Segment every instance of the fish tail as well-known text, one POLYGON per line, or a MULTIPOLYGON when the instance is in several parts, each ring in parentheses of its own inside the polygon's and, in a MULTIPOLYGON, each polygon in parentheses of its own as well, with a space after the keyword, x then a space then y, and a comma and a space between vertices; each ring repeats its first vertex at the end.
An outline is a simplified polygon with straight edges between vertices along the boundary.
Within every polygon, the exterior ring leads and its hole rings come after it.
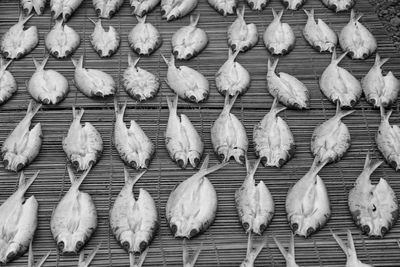
POLYGON ((240 50, 236 50, 233 54, 233 51, 230 49, 232 48, 228 48, 228 59, 234 61, 240 52, 240 50))
POLYGON ((352 236, 352 234, 350 230, 347 230, 347 242, 348 246, 352 251, 352 255, 353 253, 355 257, 357 257, 356 252, 355 245, 354 247, 354 242, 352 236))
POLYGON ((73 120, 81 121, 81 119, 84 113, 84 109, 82 108, 78 111, 77 112, 75 106, 72 107, 73 115, 73 120))
POLYGON ((76 178, 76 177, 71 166, 68 163, 67 168, 68 172, 71 184, 71 185, 77 187, 75 188, 79 188, 82 183, 87 176, 93 166, 93 164, 90 164, 87 170, 78 178, 76 178))
POLYGON ((348 258, 349 255, 348 248, 342 239, 331 230, 330 230, 332 235, 337 243, 341 248, 348 258))
POLYGON ((83 54, 79 59, 78 61, 77 61, 72 58, 71 59, 72 62, 75 68, 83 68, 83 54))
POLYGON ((149 248, 148 246, 140 255, 138 261, 138 263, 135 263, 135 254, 133 253, 129 253, 130 265, 130 267, 142 267, 143 264, 147 255, 149 248))
MULTIPOLYGON (((274 241, 278 247, 279 250, 284 257, 286 261, 289 261, 289 253, 277 239, 274 235, 273 237, 274 241)), ((293 237, 293 234, 292 235, 293 237)))
POLYGON ((79 256, 79 261, 78 266, 81 267, 88 267, 94 258, 98 251, 101 246, 101 242, 98 246, 89 253, 86 259, 85 258, 84 254, 84 250, 82 250, 79 256))
POLYGON ((128 65, 131 66, 136 67, 136 66, 140 60, 141 59, 140 56, 136 59, 134 61, 131 53, 128 54, 128 55, 128 65))
POLYGON ((19 23, 25 24, 34 14, 32 14, 28 16, 25 18, 24 19, 24 15, 22 11, 19 17, 19 23))
POLYGON ((281 18, 283 14, 283 9, 278 13, 277 14, 274 8, 272 8, 272 12, 273 14, 274 20, 276 19, 281 20, 281 18))
POLYGON ((228 164, 228 162, 222 162, 224 163, 217 164, 211 167, 204 169, 200 169, 198 173, 196 174, 199 175, 201 177, 203 177, 218 170, 222 168, 228 164))
POLYGON ((387 58, 381 59, 380 55, 377 53, 376 52, 376 56, 374 65, 380 68, 381 67, 391 58, 387 58))
POLYGON ((247 175, 250 176, 254 176, 254 174, 255 174, 260 163, 261 159, 260 157, 253 163, 255 164, 251 164, 249 160, 247 158, 247 154, 245 157, 246 165, 247 175))
POLYGON ((191 15, 190 18, 190 26, 196 27, 199 21, 200 17, 200 13, 196 14, 198 15, 191 15))
POLYGON ((183 239, 182 245, 183 255, 183 266, 191 266, 191 267, 195 266, 195 264, 201 252, 203 244, 201 243, 199 247, 195 250, 195 252, 191 257, 189 254, 188 248, 186 239, 183 239))
POLYGON ((237 92, 232 98, 231 100, 228 93, 225 95, 224 103, 224 106, 223 111, 229 113, 233 106, 239 94, 239 92, 237 92))
POLYGON ((340 107, 340 105, 339 101, 337 101, 336 112, 335 116, 340 119, 353 113, 354 112, 356 111, 354 110, 343 111, 340 107))
POLYGON ((270 111, 271 112, 276 113, 274 114, 278 114, 283 111, 287 109, 287 107, 280 107, 276 106, 278 105, 278 99, 276 98, 274 98, 270 111))
POLYGON ((43 70, 45 67, 48 61, 49 57, 49 55, 45 56, 41 63, 38 63, 36 59, 34 57, 33 59, 35 66, 37 70, 43 70))
POLYGON ((354 10, 355 9, 351 9, 350 19, 353 21, 359 21, 360 19, 363 15, 362 13, 361 15, 361 13, 356 16, 356 14, 354 10))
POLYGON ((137 19, 139 23, 145 23, 147 16, 148 15, 144 15, 143 17, 136 16, 137 19))
POLYGON ((117 117, 121 116, 123 117, 127 106, 127 102, 126 100, 122 106, 121 107, 118 103, 118 101, 116 97, 114 97, 114 106, 115 112, 117 117))
POLYGON ((178 96, 176 93, 175 96, 171 99, 170 97, 166 97, 168 106, 170 113, 175 113, 176 115, 177 111, 178 101, 178 96))
POLYGON ((292 256, 295 261, 295 251, 294 236, 293 232, 291 232, 291 236, 290 241, 289 249, 288 253, 292 255, 292 256))
POLYGON ((389 119, 392 113, 392 110, 389 110, 386 114, 385 112, 385 108, 381 105, 380 107, 381 121, 389 121, 389 119))
POLYGON ((237 10, 237 16, 243 19, 244 19, 245 10, 245 6, 244 4, 242 8, 237 10))
POLYGON ((322 162, 321 162, 319 157, 315 157, 309 172, 310 172, 314 175, 312 176, 316 176, 327 163, 328 163, 327 160, 326 160, 322 162))
POLYGON ((100 22, 100 26, 101 25, 101 21, 100 17, 99 19, 96 23, 96 20, 95 22, 92 18, 88 17, 88 18, 95 26, 97 23, 98 22, 100 22))
POLYGON ((310 18, 314 20, 314 9, 313 8, 309 11, 308 11, 305 9, 303 9, 303 10, 309 19, 310 18))
POLYGON ((27 180, 25 175, 23 171, 21 171, 20 174, 19 181, 19 185, 18 190, 19 190, 25 193, 28 189, 33 183, 38 176, 40 172, 41 171, 38 171, 32 175, 32 177, 28 180, 27 180))
POLYGON ((246 258, 254 261, 258 256, 266 244, 266 239, 265 239, 253 249, 253 244, 251 231, 250 230, 248 237, 247 251, 246 255, 247 254, 246 258))
POLYGON ((25 118, 29 118, 29 120, 31 120, 39 110, 40 109, 42 105, 40 104, 35 105, 33 100, 32 99, 29 103, 27 110, 27 112, 25 118))
POLYGON ((52 251, 50 251, 40 259, 38 263, 35 264, 34 259, 32 248, 32 241, 31 241, 29 249, 28 262, 28 267, 41 267, 45 262, 50 255, 52 251))
POLYGON ((269 59, 268 57, 268 71, 275 72, 276 70, 276 68, 279 62, 279 59, 276 59, 276 60, 272 62, 270 57, 269 59))
POLYGON ((0 57, 0 71, 3 71, 7 69, 9 65, 13 62, 13 59, 9 60, 5 65, 4 62, 4 61, 2 57, 0 57))
POLYGON ((207 154, 200 168, 200 170, 206 170, 208 168, 209 160, 209 154, 207 154))
POLYGON ((167 60, 163 54, 161 54, 162 57, 164 61, 168 67, 173 66, 175 66, 175 59, 173 55, 171 54, 170 60, 167 60))
POLYGON ((125 183, 129 183, 133 185, 132 186, 136 184, 139 179, 145 174, 147 170, 145 170, 137 174, 136 176, 132 177, 131 177, 129 172, 125 165, 124 168, 124 177, 125 183))
POLYGON ((375 171, 383 162, 384 161, 374 161, 370 158, 370 154, 368 150, 366 157, 364 165, 364 168, 363 172, 368 174, 367 177, 375 171))

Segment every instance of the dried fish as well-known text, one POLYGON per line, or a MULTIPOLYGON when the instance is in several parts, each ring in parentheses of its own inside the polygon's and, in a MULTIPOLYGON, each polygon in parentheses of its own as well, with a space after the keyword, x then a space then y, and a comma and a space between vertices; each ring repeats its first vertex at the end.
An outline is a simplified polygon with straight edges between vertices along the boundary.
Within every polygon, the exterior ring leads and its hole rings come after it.
POLYGON ((281 117, 277 116, 280 112, 285 110, 285 107, 281 108, 277 107, 277 99, 274 99, 270 112, 266 114, 262 120, 254 127, 253 135, 253 139, 255 146, 256 155, 261 159, 261 163, 265 166, 272 166, 280 168, 294 156, 295 150, 295 143, 293 135, 288 125, 281 117))
POLYGON ((118 33, 113 26, 109 26, 108 32, 102 27, 101 18, 96 22, 90 19, 95 25, 94 30, 90 37, 90 41, 93 47, 100 57, 109 57, 113 55, 117 51, 120 44, 120 37, 118 33))
POLYGON ((268 60, 268 65, 267 80, 268 90, 271 95, 284 105, 289 108, 301 110, 302 109, 309 109, 310 101, 310 94, 307 88, 303 83, 293 76, 283 72, 276 73, 276 68, 280 59, 276 59, 272 64, 269 58, 268 60))
POLYGON ((115 15, 123 4, 123 0, 92 0, 93 4, 93 6, 99 18, 102 18, 109 19, 115 15))
POLYGON ((65 21, 69 20, 71 16, 77 9, 81 4, 84 0, 50 0, 51 14, 53 18, 53 19, 57 19, 61 16, 63 21, 65 21))
POLYGON ((306 0, 281 0, 284 6, 289 10, 298 10, 305 4, 306 0))
POLYGON ((258 11, 264 10, 267 5, 270 1, 271 0, 245 0, 249 6, 252 10, 260 10, 258 11))
POLYGON ((130 32, 128 38, 129 45, 133 51, 140 55, 145 55, 147 56, 151 54, 155 51, 161 46, 162 42, 161 36, 157 29, 150 23, 146 22, 146 16, 141 17, 143 18, 137 17, 138 23, 130 32))
POLYGON ((80 253, 79 258, 78 267, 88 267, 94 258, 99 249, 101 245, 101 243, 87 255, 86 259, 85 260, 84 250, 82 249, 80 253))
POLYGON ((15 79, 11 73, 7 69, 10 64, 11 64, 12 60, 11 60, 6 63, 5 64, 2 57, 0 57, 0 105, 3 104, 8 101, 11 97, 17 90, 17 84, 15 79))
POLYGON ((198 3, 198 0, 161 0, 161 12, 162 18, 166 19, 167 21, 171 21, 185 16, 191 12, 193 10, 194 10, 198 3))
POLYGON ((44 11, 46 3, 46 0, 20 0, 23 11, 27 14, 25 15, 29 15, 31 14, 33 10, 38 14, 36 15, 42 15, 44 11))
POLYGON ((41 267, 47 259, 51 253, 51 251, 50 251, 45 255, 36 263, 35 262, 32 247, 32 239, 29 246, 28 264, 28 267, 41 267))
POLYGON ((247 91, 250 86, 251 78, 249 73, 240 63, 236 62, 236 58, 241 50, 237 50, 233 54, 230 48, 228 50, 228 59, 219 69, 215 75, 215 79, 217 90, 223 95, 229 94, 227 95, 233 96, 237 94, 242 95, 247 91))
POLYGON ((242 263, 241 263, 240 267, 254 267, 254 263, 256 259, 262 250, 266 245, 266 241, 263 241, 253 248, 253 244, 251 232, 248 235, 248 242, 247 246, 246 257, 242 263))
POLYGON ((43 104, 57 104, 65 98, 69 91, 68 81, 63 75, 56 71, 52 70, 46 70, 44 69, 49 58, 48 56, 43 59, 42 64, 33 59, 36 69, 36 70, 30 79, 27 85, 27 89, 31 96, 37 101, 43 104))
POLYGON ((193 255, 189 255, 186 239, 184 238, 182 242, 183 242, 182 248, 183 250, 183 267, 194 267, 197 260, 201 252, 202 247, 202 243, 199 248, 196 249, 193 255))
POLYGON ((130 4, 132 9, 132 14, 136 15, 137 16, 142 17, 152 11, 160 2, 160 0, 130 0, 130 4))
POLYGON ((165 143, 171 159, 177 163, 179 167, 185 169, 188 163, 190 163, 194 169, 199 165, 204 147, 203 143, 200 136, 192 124, 187 116, 183 114, 179 117, 177 113, 178 97, 177 94, 173 100, 167 97, 167 99, 169 110, 169 117, 165 135, 165 143))
POLYGON ((352 9, 356 2, 356 0, 321 0, 324 5, 330 9, 336 12, 346 11, 352 9))
POLYGON ((236 0, 208 0, 209 5, 214 8, 217 12, 224 16, 226 16, 229 14, 233 14, 236 12, 238 1, 236 0))
POLYGON ((244 52, 250 49, 256 45, 258 41, 258 34, 256 25, 254 23, 246 24, 246 21, 244 19, 245 7, 244 5, 242 9, 237 11, 237 19, 229 26, 228 31, 228 45, 235 51, 239 50, 240 52, 244 52))
POLYGON ((20 121, 16 127, 10 134, 4 142, 1 149, 1 153, 3 161, 3 164, 6 170, 17 172, 21 170, 32 162, 38 155, 41 147, 43 135, 42 137, 41 123, 37 123, 31 130, 30 128, 32 119, 41 107, 41 105, 34 106, 33 101, 30 101, 25 117, 20 121))
POLYGON ((9 28, 4 34, 1 40, 0 51, 6 59, 20 59, 25 55, 30 53, 38 44, 39 40, 38 31, 36 26, 32 26, 25 30, 24 29, 25 24, 33 15, 23 18, 23 14, 21 13, 18 23, 9 28))
POLYGON ((78 33, 72 28, 65 24, 64 24, 62 20, 57 20, 51 31, 46 35, 45 41, 45 45, 51 55, 59 59, 68 57, 74 53, 80 44, 80 37, 78 33))
POLYGON ((273 238, 279 249, 281 253, 284 257, 286 262, 286 267, 298 267, 300 266, 296 263, 295 256, 295 250, 294 237, 293 233, 291 233, 291 237, 289 247, 287 252, 286 250, 281 243, 277 240, 275 236, 273 236, 273 238))

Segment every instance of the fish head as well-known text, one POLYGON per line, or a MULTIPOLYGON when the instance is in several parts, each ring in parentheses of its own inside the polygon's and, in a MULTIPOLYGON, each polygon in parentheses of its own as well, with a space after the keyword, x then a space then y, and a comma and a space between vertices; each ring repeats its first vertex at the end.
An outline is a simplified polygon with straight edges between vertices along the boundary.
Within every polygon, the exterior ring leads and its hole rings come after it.
POLYGON ((197 103, 205 101, 208 97, 208 92, 205 88, 201 88, 198 87, 193 90, 188 90, 184 93, 185 95, 185 97, 188 101, 197 103))
POLYGON ((193 168, 197 168, 199 166, 201 158, 201 150, 200 152, 196 151, 193 151, 189 152, 189 161, 193 168))
POLYGON ((83 236, 80 234, 74 233, 76 234, 66 233, 61 233, 57 238, 57 247, 60 253, 63 254, 69 255, 70 254, 76 254, 83 248, 86 241, 87 237, 83 236))
POLYGON ((78 154, 72 154, 70 160, 73 167, 75 169, 78 171, 86 170, 90 167, 88 166, 92 166, 96 163, 95 159, 92 158, 88 156, 85 157, 78 154))
POLYGON ((27 164, 28 163, 28 159, 20 153, 18 153, 14 154, 13 152, 9 151, 3 155, 3 162, 5 169, 6 169, 10 171, 18 172, 22 170, 27 164))
POLYGON ((310 236, 320 228, 320 224, 321 224, 318 219, 314 218, 311 216, 307 217, 301 214, 296 214, 291 217, 290 222, 290 226, 294 234, 307 238, 310 236))
POLYGON ((249 6, 252 10, 264 10, 267 5, 267 3, 270 1, 268 0, 249 0, 247 1, 249 6))
POLYGON ((148 246, 150 242, 151 238, 151 237, 148 231, 138 231, 134 233, 131 231, 125 231, 121 233, 120 238, 119 236, 121 246, 129 253, 142 253, 148 246))
POLYGON ((204 229, 200 222, 196 218, 196 216, 189 216, 191 217, 173 218, 169 223, 170 229, 172 233, 175 237, 186 238, 190 239, 191 238, 197 235, 204 229))
MULTIPOLYGON (((355 49, 352 50, 347 53, 352 59, 366 59, 372 54, 375 49, 376 48, 371 49, 368 47, 368 43, 366 46, 354 47, 355 49)), ((357 21, 356 23, 358 23, 357 21)))
POLYGON ((180 60, 187 60, 194 56, 193 55, 193 54, 189 52, 187 52, 187 47, 186 47, 182 45, 177 45, 173 47, 173 51, 172 52, 175 57, 180 60))
POLYGON ((349 10, 354 6, 355 2, 355 0, 345 0, 343 1, 323 1, 326 6, 330 9, 336 12, 344 11, 345 10, 349 10))
POLYGON ((23 246, 19 244, 14 242, 9 242, 11 243, 6 243, 5 246, 2 251, 3 252, 0 259, 0 262, 5 264, 5 263, 13 261, 16 258, 27 249, 23 250, 23 246))
POLYGON ((229 148, 225 146, 222 146, 218 147, 218 148, 216 152, 218 159, 220 162, 224 162, 229 161, 231 156, 229 152, 229 148))
POLYGON ((306 0, 282 0, 283 5, 288 9, 291 10, 299 10, 303 4, 304 4, 306 0))
POLYGON ((117 6, 111 2, 108 2, 104 5, 100 5, 96 6, 95 10, 97 15, 101 18, 103 18, 110 19, 117 11, 117 6))
POLYGON ((175 161, 180 168, 185 169, 187 165, 188 161, 188 158, 185 152, 183 151, 177 151, 179 152, 175 153, 174 158, 175 161))

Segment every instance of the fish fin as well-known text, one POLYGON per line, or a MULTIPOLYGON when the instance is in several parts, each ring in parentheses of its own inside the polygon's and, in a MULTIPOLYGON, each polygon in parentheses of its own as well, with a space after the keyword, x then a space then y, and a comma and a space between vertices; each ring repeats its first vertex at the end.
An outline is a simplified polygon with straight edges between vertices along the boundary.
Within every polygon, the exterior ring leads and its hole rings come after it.
POLYGON ((190 18, 190 26, 196 27, 199 21, 200 17, 200 13, 196 14, 198 15, 191 15, 190 18))
POLYGON ((348 258, 349 254, 347 250, 349 249, 348 248, 342 239, 331 230, 330 230, 332 235, 337 243, 341 248, 348 258))
POLYGON ((273 238, 275 242, 278 247, 278 248, 285 259, 287 262, 289 259, 289 257, 288 256, 290 252, 286 251, 286 250, 283 246, 277 239, 274 235, 273 238))
POLYGON ((140 23, 145 23, 146 21, 147 15, 145 15, 141 17, 137 16, 136 17, 137 21, 140 23))
POLYGON ((128 65, 133 67, 137 67, 136 66, 140 60, 141 59, 140 56, 136 59, 134 61, 131 53, 128 54, 128 55, 128 65))
POLYGON ((274 61, 272 63, 271 58, 268 58, 268 71, 272 71, 275 72, 276 70, 276 68, 279 62, 279 59, 278 58, 274 61))
POLYGON ((183 266, 191 266, 191 267, 195 266, 195 264, 201 252, 203 244, 201 242, 200 247, 198 247, 195 251, 195 252, 192 256, 190 255, 188 250, 187 243, 186 239, 183 239, 182 246, 183 254, 183 266))
POLYGON ((133 178, 131 177, 129 172, 126 166, 124 166, 124 177, 125 183, 132 183, 132 185, 135 185, 140 178, 145 174, 147 170, 142 171, 139 173, 134 177, 133 178))
POLYGON ((75 68, 83 68, 83 54, 79 59, 78 61, 75 60, 71 58, 71 60, 75 68))
POLYGON ((206 169, 201 169, 194 175, 200 175, 198 176, 203 177, 218 170, 222 168, 228 164, 228 162, 222 162, 224 163, 217 164, 213 166, 206 169))
POLYGON ((292 256, 295 261, 295 246, 294 235, 292 231, 291 233, 290 242, 288 250, 288 252, 291 256, 292 254, 292 256))
POLYGON ((176 93, 175 95, 172 99, 168 97, 166 97, 168 106, 170 113, 177 113, 178 100, 178 96, 176 93))
POLYGON ((245 9, 245 5, 243 5, 242 9, 238 9, 236 13, 237 13, 237 17, 244 19, 245 9))
POLYGON ((283 111, 287 109, 288 108, 284 106, 282 107, 277 107, 278 103, 278 99, 276 98, 274 98, 270 111, 271 112, 275 112, 273 113, 278 114, 283 111))
POLYGON ((366 157, 364 165, 364 170, 362 171, 368 173, 368 178, 369 176, 369 175, 373 173, 373 172, 384 162, 379 160, 377 161, 372 161, 371 157, 370 159, 370 154, 368 150, 366 157))
POLYGON ((28 105, 27 112, 25 118, 27 118, 32 119, 39 110, 40 109, 42 105, 41 104, 35 105, 34 106, 34 102, 35 101, 31 100, 28 105))
POLYGON ((340 119, 353 113, 354 112, 356 111, 354 110, 344 111, 340 108, 340 104, 338 100, 337 102, 336 109, 336 114, 334 115, 340 119))
POLYGON ((377 53, 376 52, 376 56, 374 65, 378 67, 382 67, 390 58, 387 58, 381 59, 380 55, 377 53))
POLYGON ((274 20, 277 19, 280 21, 282 17, 283 13, 283 9, 278 13, 277 14, 274 8, 272 8, 272 12, 273 14, 274 20))
POLYGON ((34 265, 34 267, 41 267, 45 262, 50 255, 52 251, 49 251, 48 253, 41 258, 39 262, 34 265))
POLYGON ((314 9, 313 8, 309 11, 308 11, 305 9, 303 9, 303 10, 309 19, 310 18, 314 19, 314 9))
POLYGON ((24 15, 22 11, 21 14, 20 14, 18 23, 22 23, 23 25, 35 14, 32 14, 24 18, 24 15))
POLYGON ((71 166, 68 163, 67 168, 68 172, 71 184, 71 185, 76 187, 79 188, 81 184, 84 180, 92 168, 93 166, 93 164, 90 164, 87 170, 85 170, 79 178, 76 178, 76 177, 71 166))
POLYGON ((125 102, 121 107, 118 103, 118 101, 116 97, 114 97, 114 107, 116 115, 120 115, 123 116, 125 112, 127 105, 127 101, 125 101, 125 102))
POLYGON ((41 171, 38 171, 32 175, 32 177, 28 180, 27 180, 25 175, 23 171, 21 171, 20 174, 19 181, 19 185, 18 190, 23 191, 25 193, 28 189, 33 183, 38 176, 40 172, 41 171))
POLYGON ((79 256, 79 260, 78 267, 88 267, 94 258, 102 244, 101 243, 87 255, 86 260, 84 254, 84 250, 81 251, 79 256))
POLYGON ((48 61, 49 57, 49 55, 47 55, 42 61, 41 63, 38 63, 34 57, 33 59, 34 63, 37 70, 43 70, 45 67, 48 61))
POLYGON ((206 170, 208 166, 209 162, 209 154, 207 154, 206 157, 205 157, 203 162, 200 168, 200 170, 206 170))
POLYGON ((381 104, 380 108, 381 120, 384 121, 389 121, 389 119, 392 113, 392 110, 390 110, 386 113, 385 114, 385 109, 381 104))

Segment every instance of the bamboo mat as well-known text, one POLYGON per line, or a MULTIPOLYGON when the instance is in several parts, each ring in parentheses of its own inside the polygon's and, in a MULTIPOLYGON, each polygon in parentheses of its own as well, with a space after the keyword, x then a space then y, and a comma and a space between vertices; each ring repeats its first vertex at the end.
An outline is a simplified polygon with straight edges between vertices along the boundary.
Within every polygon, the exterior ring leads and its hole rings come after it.
MULTIPOLYGON (((39 223, 33 244, 35 255, 39 257, 52 250, 51 255, 44 266, 77 266, 78 256, 59 256, 50 232, 49 223, 52 210, 70 186, 66 168, 66 161, 61 142, 67 132, 72 116, 71 105, 87 109, 82 121, 91 121, 101 134, 104 142, 104 152, 100 161, 87 177, 81 188, 93 196, 98 212, 98 229, 86 247, 87 252, 100 243, 101 247, 91 266, 128 266, 129 258, 113 238, 108 222, 108 211, 123 185, 123 164, 112 145, 111 140, 114 116, 113 99, 93 100, 86 97, 72 85, 73 66, 70 60, 57 60, 51 57, 47 66, 59 71, 69 79, 71 92, 60 105, 43 107, 34 119, 34 123, 42 122, 44 140, 39 157, 25 170, 29 175, 40 169, 40 175, 27 193, 27 197, 33 194, 39 201, 39 223)), ((352 135, 352 147, 340 162, 325 167, 320 174, 326 184, 331 203, 332 216, 326 227, 308 239, 295 237, 297 263, 301 266, 344 266, 345 256, 330 234, 330 228, 344 238, 347 228, 352 231, 359 258, 363 261, 378 266, 400 266, 400 249, 396 242, 400 237, 400 224, 396 225, 384 239, 367 239, 355 226, 347 209, 347 194, 362 169, 366 152, 370 150, 375 158, 381 158, 373 140, 379 124, 379 113, 363 100, 356 106, 356 112, 344 119, 352 135)), ((286 218, 284 203, 288 188, 305 174, 312 162, 309 148, 312 131, 319 124, 334 114, 335 108, 321 93, 318 86, 318 78, 330 61, 330 55, 317 53, 305 43, 301 33, 307 17, 302 11, 292 12, 286 11, 282 19, 290 23, 296 33, 297 41, 294 51, 281 59, 277 69, 294 75, 306 84, 311 92, 311 109, 307 111, 285 111, 280 114, 288 123, 294 135, 297 146, 295 158, 281 169, 259 167, 255 179, 264 181, 274 197, 276 212, 273 221, 264 234, 268 239, 268 244, 256 261, 256 266, 284 266, 284 259, 270 236, 274 235, 287 247, 290 233, 286 218)), ((156 98, 144 103, 136 103, 120 88, 119 101, 129 101, 125 121, 135 119, 156 145, 156 154, 150 168, 134 189, 135 194, 141 186, 150 192, 155 200, 158 208, 161 226, 151 247, 144 266, 182 266, 182 241, 173 238, 166 224, 164 209, 169 193, 176 184, 193 174, 193 169, 180 170, 168 157, 163 138, 168 116, 165 96, 172 96, 172 92, 163 81, 162 88, 156 98)), ((239 266, 246 253, 247 237, 238 221, 234 205, 234 192, 241 184, 245 175, 245 167, 232 162, 228 166, 208 176, 217 191, 219 202, 216 220, 206 233, 188 242, 189 247, 193 249, 203 243, 203 248, 196 266, 239 266)), ((199 26, 206 30, 209 38, 209 46, 199 56, 188 62, 176 63, 191 66, 203 73, 210 82, 211 93, 207 102, 199 105, 179 101, 179 112, 186 113, 200 133, 205 143, 205 152, 211 154, 211 164, 217 163, 210 141, 210 127, 222 109, 223 99, 215 89, 214 74, 227 58, 226 30, 236 16, 221 17, 203 0, 199 4, 193 13, 201 13, 199 26)), ((127 56, 130 51, 127 42, 128 31, 136 24, 136 19, 130 15, 129 1, 125 1, 124 5, 114 18, 109 21, 103 20, 103 26, 113 25, 121 35, 121 47, 111 59, 100 59, 91 46, 88 38, 93 29, 93 24, 86 18, 95 16, 90 0, 86 0, 67 23, 80 34, 82 42, 73 57, 85 56, 84 66, 99 68, 109 73, 121 84, 120 77, 127 64, 127 56)), ((251 139, 253 126, 265 115, 273 100, 267 92, 265 79, 268 54, 260 38, 258 45, 250 51, 239 55, 238 59, 251 73, 252 83, 248 92, 236 102, 233 111, 243 122, 251 139)), ((44 35, 53 27, 48 6, 43 17, 35 16, 26 24, 39 26, 40 44, 33 52, 23 59, 12 63, 9 69, 17 80, 19 88, 17 94, 8 102, 0 108, 0 142, 4 141, 8 134, 23 117, 30 98, 24 85, 34 71, 32 56, 40 61, 47 53, 44 47, 44 35)), ((166 72, 166 66, 159 53, 169 56, 171 35, 180 27, 189 23, 189 16, 176 21, 168 22, 161 20, 159 7, 147 17, 160 31, 164 42, 162 47, 150 57, 142 58, 138 65, 155 73, 164 80, 166 72)), ((400 55, 395 49, 368 1, 359 0, 355 9, 363 14, 362 23, 367 26, 378 40, 378 50, 382 57, 392 57, 385 67, 400 78, 400 55)), ((349 13, 335 14, 326 8, 317 0, 308 0, 305 9, 315 8, 316 17, 323 18, 337 33, 349 21, 349 13)), ((17 21, 19 12, 18 1, 2 0, 0 4, 0 36, 17 21)), ((273 0, 263 12, 246 10, 246 21, 256 23, 260 37, 268 24, 272 21, 271 6, 279 10, 283 7, 279 0, 273 0)), ((17 186, 17 175, 5 171, 0 165, 0 204, 4 201, 17 186)), ((388 180, 396 193, 400 196, 400 182, 397 173, 385 163, 371 176, 375 183, 381 176, 388 180)), ((372 67, 374 57, 364 61, 355 61, 345 58, 341 64, 359 79, 372 67)), ((397 124, 400 120, 399 106, 397 102, 390 122, 397 124)), ((13 262, 8 266, 27 266, 27 255, 13 262)), ((255 159, 254 148, 250 144, 249 159, 255 159)))

